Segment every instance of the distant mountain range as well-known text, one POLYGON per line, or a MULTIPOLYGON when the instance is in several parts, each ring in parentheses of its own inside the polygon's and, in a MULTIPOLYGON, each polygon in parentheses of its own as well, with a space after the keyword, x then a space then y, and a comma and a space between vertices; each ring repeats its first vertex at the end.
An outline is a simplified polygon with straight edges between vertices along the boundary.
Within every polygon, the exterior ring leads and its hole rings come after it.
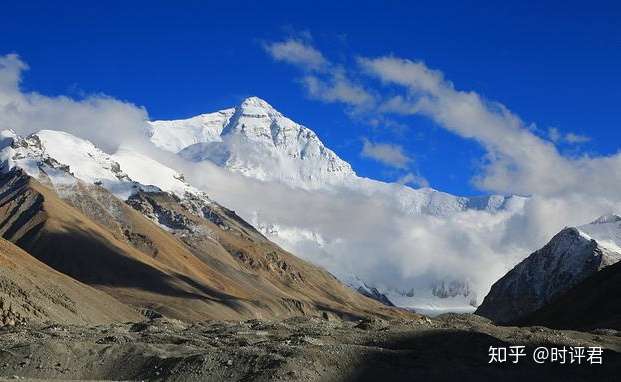
MULTIPOLYGON (((157 146, 194 162, 209 161, 231 171, 255 179, 279 183, 295 189, 314 190, 339 190, 352 191, 371 197, 379 195, 390 200, 394 207, 414 215, 426 215, 444 218, 468 210, 481 210, 493 213, 501 211, 518 211, 523 207, 526 197, 496 195, 477 197, 459 197, 429 188, 415 189, 403 184, 387 183, 357 176, 350 164, 338 157, 333 151, 326 147, 312 130, 287 118, 262 99, 251 96, 235 107, 182 120, 158 121, 150 122, 149 138, 157 146)), ((438 310, 474 310, 478 297, 468 285, 468 280, 456 278, 437 281, 421 289, 408 285, 387 289, 368 280, 361 281, 382 296, 380 300, 388 299, 397 305, 427 311, 438 310)), ((321 235, 295 225, 284 225, 268 220, 254 209, 239 212, 250 219, 251 223, 270 239, 286 248, 293 249, 300 238, 314 240, 317 247, 322 247, 321 235)), ((360 289, 357 282, 348 282, 360 277, 346 270, 331 268, 330 270, 355 289, 360 289)), ((300 255, 313 261, 312 257, 300 252, 300 255)))

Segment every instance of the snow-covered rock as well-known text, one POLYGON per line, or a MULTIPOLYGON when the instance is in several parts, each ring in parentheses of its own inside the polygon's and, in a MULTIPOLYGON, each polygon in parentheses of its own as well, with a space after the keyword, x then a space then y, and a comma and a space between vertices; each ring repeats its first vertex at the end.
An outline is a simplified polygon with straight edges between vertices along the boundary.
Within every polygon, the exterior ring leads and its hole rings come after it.
POLYGON ((565 228, 551 239, 544 247, 530 255, 494 284, 476 312, 497 322, 504 323, 515 321, 539 309, 581 281, 598 271, 621 260, 621 217, 614 215, 605 215, 586 225, 565 228))
POLYGON ((395 304, 383 293, 379 291, 376 287, 370 286, 357 276, 353 274, 348 274, 345 273, 336 275, 336 277, 349 287, 368 297, 376 300, 386 305, 391 306, 395 306, 395 304))
POLYGON ((467 282, 453 280, 449 282, 442 280, 432 284, 427 288, 410 289, 406 291, 389 288, 372 286, 354 274, 346 274, 337 274, 337 277, 350 287, 369 297, 373 298, 385 304, 397 306, 428 315, 433 316, 448 312, 471 313, 476 309, 476 294, 469 287, 467 282))
POLYGON ((450 312, 461 313, 471 313, 475 311, 476 307, 472 305, 472 296, 464 296, 459 294, 452 296, 438 296, 433 294, 433 288, 429 289, 425 289, 413 290, 406 292, 390 289, 384 292, 386 296, 394 305, 414 311, 418 313, 430 316, 435 316, 441 314, 450 312))
POLYGON ((349 164, 342 160, 322 143, 314 132, 284 116, 265 101, 254 96, 246 99, 237 107, 194 117, 186 120, 151 122, 149 134, 152 142, 161 148, 176 153, 191 161, 209 160, 233 171, 261 180, 280 181, 291 186, 309 189, 318 188, 326 184, 341 180, 355 175, 349 164))
POLYGON ((23 138, 9 130, 5 130, 0 133, 0 168, 2 172, 7 172, 16 167, 22 169, 29 175, 55 187, 58 192, 70 192, 71 186, 78 180, 103 187, 122 200, 126 200, 138 191, 155 192, 168 192, 182 199, 199 199, 209 203, 208 195, 185 182, 182 174, 144 155, 123 147, 113 155, 107 154, 88 141, 61 131, 43 130, 23 138))
POLYGON ((150 122, 150 130, 148 133, 152 142, 163 149, 176 153, 185 148, 197 143, 219 141, 220 135, 234 113, 235 109, 231 108, 212 113, 204 114, 183 120, 159 121, 150 122))

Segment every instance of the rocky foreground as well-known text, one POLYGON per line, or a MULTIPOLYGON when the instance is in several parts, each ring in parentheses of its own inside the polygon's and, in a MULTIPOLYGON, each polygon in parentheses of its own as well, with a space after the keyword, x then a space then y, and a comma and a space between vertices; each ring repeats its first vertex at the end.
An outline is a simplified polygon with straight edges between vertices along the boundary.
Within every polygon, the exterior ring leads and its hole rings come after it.
POLYGON ((213 321, 191 324, 162 318, 137 323, 113 324, 94 326, 69 326, 51 325, 6 327, 0 330, 0 379, 127 380, 214 381, 226 380, 249 381, 280 380, 328 381, 379 380, 496 380, 523 380, 528 377, 537 380, 617 380, 621 364, 621 332, 601 329, 591 332, 560 331, 537 327, 499 327, 478 316, 449 314, 432 319, 424 317, 413 320, 365 320, 353 322, 312 318, 294 318, 282 321, 213 321), (602 365, 578 364, 536 364, 530 355, 536 346, 559 347, 600 346, 604 349, 602 365), (500 347, 525 344, 528 355, 518 363, 490 364, 489 346, 500 347))

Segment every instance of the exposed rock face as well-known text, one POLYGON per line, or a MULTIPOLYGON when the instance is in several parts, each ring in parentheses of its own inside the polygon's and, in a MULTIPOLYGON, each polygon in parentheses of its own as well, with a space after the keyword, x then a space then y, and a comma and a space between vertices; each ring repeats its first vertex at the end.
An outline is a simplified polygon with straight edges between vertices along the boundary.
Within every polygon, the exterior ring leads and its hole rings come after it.
POLYGON ((356 289, 360 293, 368 297, 376 300, 387 306, 395 306, 388 298, 386 295, 381 293, 378 289, 373 287, 368 288, 370 287, 362 288, 364 287, 360 287, 356 289))
POLYGON ((432 294, 437 297, 442 298, 462 297, 467 298, 471 306, 476 306, 477 303, 476 298, 477 300, 476 294, 472 291, 468 282, 464 281, 458 281, 454 280, 448 282, 443 280, 433 284, 432 290, 432 294))
MULTIPOLYGON (((621 254, 609 245, 602 244, 580 230, 579 228, 566 228, 553 237, 548 244, 525 259, 494 284, 476 313, 489 318, 498 323, 507 323, 518 320, 546 305, 575 285, 607 266, 613 264, 621 259, 621 254)), ((587 225, 585 230, 591 225, 587 225)))
POLYGON ((621 263, 617 263, 595 273, 564 293, 556 299, 535 312, 516 322, 517 325, 538 325, 555 328, 580 330, 603 329, 612 329, 621 330, 621 294, 617 293, 621 287, 621 263))

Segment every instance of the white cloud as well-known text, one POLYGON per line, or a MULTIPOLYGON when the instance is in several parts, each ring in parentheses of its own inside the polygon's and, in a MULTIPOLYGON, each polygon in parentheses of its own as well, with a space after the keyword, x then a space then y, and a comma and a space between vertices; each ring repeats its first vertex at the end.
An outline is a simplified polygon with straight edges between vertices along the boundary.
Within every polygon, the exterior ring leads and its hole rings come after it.
POLYGON ((92 95, 80 100, 76 100, 65 96, 50 97, 34 92, 21 92, 20 85, 22 73, 29 67, 16 55, 0 56, 0 130, 7 129, 14 129, 18 134, 25 135, 44 129, 63 130, 94 142, 107 151, 112 152, 122 143, 130 141, 144 141, 145 137, 146 121, 148 117, 145 109, 104 95, 92 95))
POLYGON ((408 173, 398 179, 397 184, 410 185, 417 188, 423 187, 421 188, 428 187, 429 187, 429 183, 427 179, 418 175, 412 173, 408 173))
POLYGON ((548 129, 548 137, 551 141, 556 143, 561 141, 563 137, 558 128, 556 128, 552 127, 548 129))
POLYGON ((514 235, 506 230, 510 214, 493 215, 483 211, 470 211, 445 219, 424 215, 413 214, 401 207, 399 200, 400 185, 387 185, 385 192, 375 192, 369 195, 352 189, 336 188, 330 191, 318 190, 308 191, 290 188, 281 184, 258 181, 231 173, 208 163, 193 164, 185 163, 181 168, 189 181, 202 187, 216 200, 233 209, 253 224, 268 223, 275 225, 280 234, 274 239, 297 255, 321 265, 336 273, 351 272, 374 284, 405 290, 415 287, 427 288, 435 279, 468 279, 479 293, 484 293, 494 280, 516 261, 520 254, 528 250, 531 242, 517 236, 511 241, 519 243, 519 247, 504 246, 505 235, 514 235))
POLYGON ((402 169, 406 169, 412 160, 409 156, 405 154, 402 146, 385 143, 374 143, 365 138, 363 141, 363 147, 361 153, 361 157, 373 159, 391 167, 402 169))
MULTIPOLYGON (((282 184, 258 181, 232 173, 208 163, 192 164, 187 163, 179 165, 188 180, 205 189, 215 200, 233 209, 251 223, 271 223, 279 233, 274 239, 280 244, 297 255, 323 266, 336 273, 352 272, 370 283, 405 290, 428 287, 436 279, 469 280, 481 298, 494 281, 533 250, 543 245, 552 235, 565 226, 586 223, 614 206, 608 201, 597 198, 588 202, 578 195, 561 199, 535 196, 528 201, 522 210, 494 214, 484 211, 468 211, 441 218, 413 212, 404 207, 403 203, 413 196, 398 184, 386 185, 384 191, 368 193, 348 188, 335 188, 331 190, 294 190, 282 184)), ((443 198, 441 193, 433 198, 443 198)), ((416 179, 408 176, 405 181, 416 179)))
POLYGON ((568 133, 565 135, 565 139, 568 143, 572 144, 576 144, 588 142, 592 139, 591 138, 587 136, 573 133, 568 133))
POLYGON ((373 97, 363 88, 350 82, 348 79, 341 75, 334 75, 325 81, 313 75, 309 75, 302 78, 302 81, 310 97, 328 102, 340 102, 354 106, 361 106, 369 104, 373 102, 373 97))
MULTIPOLYGON (((504 105, 486 100, 475 92, 458 90, 439 72, 428 68, 420 62, 388 56, 373 59, 362 58, 358 61, 364 71, 378 78, 385 83, 402 87, 404 93, 385 100, 379 108, 383 112, 426 115, 441 126, 465 138, 478 140, 486 149, 487 153, 482 171, 475 179, 477 185, 483 189, 504 193, 535 194, 551 196, 578 192, 583 194, 606 195, 616 199, 615 184, 621 183, 621 155, 594 157, 568 158, 561 155, 553 144, 536 136, 520 118, 509 111, 504 105)), ((570 141, 585 139, 571 135, 564 138, 570 141)), ((552 136, 560 135, 559 131, 552 131, 552 136)))
POLYGON ((300 40, 293 39, 289 39, 281 42, 264 43, 264 48, 275 60, 287 62, 304 68, 310 70, 320 70, 328 66, 328 62, 318 50, 300 40))
POLYGON ((553 127, 548 129, 548 137, 551 141, 555 143, 559 143, 578 144, 587 142, 591 140, 590 137, 573 133, 567 133, 563 135, 558 128, 553 127))
POLYGON ((27 64, 20 60, 16 54, 9 54, 5 56, 0 56, 0 104, 8 104, 19 92, 19 84, 21 80, 21 73, 28 68, 27 64))

